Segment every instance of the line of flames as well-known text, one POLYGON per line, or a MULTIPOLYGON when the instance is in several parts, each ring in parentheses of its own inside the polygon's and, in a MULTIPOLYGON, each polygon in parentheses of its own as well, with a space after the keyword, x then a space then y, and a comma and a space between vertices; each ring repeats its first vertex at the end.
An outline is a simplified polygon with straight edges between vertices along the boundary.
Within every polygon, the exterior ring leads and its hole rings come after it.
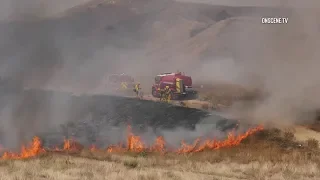
MULTIPOLYGON (((183 140, 181 143, 181 147, 174 150, 170 150, 166 148, 164 138, 161 136, 157 137, 154 144, 150 146, 147 146, 142 142, 141 137, 135 135, 131 132, 131 128, 129 125, 128 128, 127 145, 122 144, 109 146, 106 150, 108 152, 156 152, 163 153, 168 152, 183 153, 200 152, 206 150, 214 150, 227 147, 232 147, 240 144, 242 140, 255 133, 259 131, 263 130, 263 126, 259 126, 250 129, 244 133, 236 136, 234 131, 229 133, 227 139, 219 141, 215 140, 207 140, 203 141, 199 138, 195 140, 193 144, 190 145, 185 143, 183 140)), ((55 148, 51 149, 47 148, 43 148, 41 141, 39 137, 34 137, 32 141, 29 146, 22 146, 20 153, 14 153, 6 150, 0 158, 3 159, 23 159, 33 157, 48 152, 68 152, 70 151, 77 152, 83 149, 83 146, 76 142, 72 140, 64 140, 63 148, 55 148)), ((101 149, 97 149, 95 146, 91 146, 90 151, 101 151, 101 149)))

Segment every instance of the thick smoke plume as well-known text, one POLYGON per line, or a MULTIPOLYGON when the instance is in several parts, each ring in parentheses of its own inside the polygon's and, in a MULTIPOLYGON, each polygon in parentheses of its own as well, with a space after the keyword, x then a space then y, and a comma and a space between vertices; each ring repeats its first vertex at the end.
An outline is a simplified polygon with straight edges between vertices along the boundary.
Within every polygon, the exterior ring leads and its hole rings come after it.
POLYGON ((16 0, 0 1, 1 17, 0 29, 1 35, 1 59, 0 63, 1 87, 2 98, 0 116, 1 114, 1 143, 8 147, 16 147, 26 140, 28 140, 37 133, 44 131, 48 128, 66 122, 68 118, 69 99, 60 99, 56 98, 48 99, 44 105, 38 102, 38 97, 25 97, 20 93, 12 90, 21 90, 24 88, 43 88, 49 83, 59 70, 67 64, 73 64, 79 68, 77 71, 81 71, 80 63, 77 57, 72 57, 72 52, 82 52, 81 47, 76 47, 69 41, 63 41, 76 30, 71 28, 67 29, 62 23, 54 23, 43 19, 48 17, 52 18, 55 14, 85 1, 68 1, 68 4, 63 1, 48 1, 28 0, 24 1, 16 0), (50 107, 50 112, 44 112, 40 110, 44 107, 50 107))
MULTIPOLYGON (((200 80, 205 82, 224 81, 262 89, 269 95, 262 103, 260 102, 248 111, 243 111, 244 105, 240 104, 241 114, 254 119, 273 120, 296 120, 303 112, 315 109, 320 103, 317 93, 319 89, 318 56, 319 29, 316 21, 317 9, 301 9, 299 5, 286 2, 276 6, 286 7, 280 15, 289 17, 289 24, 277 25, 262 25, 260 21, 261 15, 258 9, 253 8, 247 13, 235 11, 241 16, 253 16, 240 18, 234 17, 221 21, 214 17, 206 6, 181 5, 169 0, 132 1, 129 6, 113 6, 107 1, 95 1, 88 5, 80 6, 61 16, 61 12, 71 7, 87 2, 86 0, 60 1, 20 0, 10 1, 0 1, 0 40, 1 47, 0 74, 2 78, 9 79, 19 88, 47 88, 78 93, 95 93, 94 91, 107 92, 104 82, 106 74, 126 72, 142 82, 143 87, 147 92, 153 82, 154 74, 180 70, 192 75, 195 82, 200 80), (204 51, 210 48, 212 52, 204 51)), ((3 104, 0 109, 1 127, 1 141, 7 146, 14 147, 35 134, 40 133, 66 122, 70 119, 69 108, 73 106, 68 97, 63 98, 52 96, 43 103, 37 102, 37 96, 26 97, 13 93, 9 96, 3 96, 3 104), (49 107, 47 112, 40 111, 41 107, 49 107)), ((84 118, 89 115, 84 115, 79 112, 79 118, 84 118)), ((130 1, 118 1, 121 5, 130 1)), ((106 108, 115 108, 110 104, 106 108)), ((238 105, 235 110, 239 111, 238 105)))
MULTIPOLYGON (((108 92, 108 87, 103 86, 105 74, 127 72, 142 79, 153 79, 154 71, 160 71, 165 65, 153 58, 147 57, 144 42, 151 32, 144 29, 144 25, 157 19, 157 16, 153 16, 149 19, 145 19, 150 12, 159 12, 171 2, 147 1, 140 1, 141 6, 133 7, 110 5, 109 1, 94 1, 90 4, 73 8, 71 15, 67 13, 61 16, 60 12, 72 6, 81 5, 84 1, 68 1, 68 5, 63 1, 44 1, 32 0, 22 1, 16 0, 14 1, 1 1, 1 22, 0 26, 1 36, 1 51, 0 71, 2 86, 2 103, 0 111, 1 125, 0 129, 1 137, 1 144, 9 148, 19 147, 21 143, 28 141, 34 135, 45 132, 67 122, 71 119, 86 119, 89 114, 70 114, 70 109, 75 106, 85 106, 90 103, 84 101, 79 104, 73 104, 69 96, 59 96, 53 95, 48 97, 35 94, 31 95, 22 94, 22 89, 41 89, 46 88, 77 93, 93 93, 98 90, 103 93, 108 92), (12 89, 19 90, 10 92, 12 89)), ((112 104, 102 108, 110 109, 114 108, 112 104)), ((168 20, 168 17, 159 17, 159 20, 168 20)))
POLYGON ((256 16, 255 11, 251 14, 257 18, 244 17, 242 18, 236 18, 231 21, 227 20, 221 23, 224 27, 216 41, 229 48, 232 55, 224 58, 208 57, 207 62, 201 64, 197 70, 201 76, 199 79, 209 82, 219 81, 237 84, 252 88, 258 88, 267 94, 263 101, 259 102, 252 106, 245 108, 245 104, 236 104, 233 109, 247 118, 257 120, 289 123, 296 122, 304 122, 313 120, 314 116, 313 111, 319 108, 320 102, 319 90, 320 75, 317 68, 320 64, 319 57, 319 24, 316 19, 319 9, 315 8, 310 8, 312 3, 314 7, 318 7, 317 1, 300 2, 300 3, 288 1, 280 6, 283 9, 278 16, 276 13, 268 16, 256 16), (285 17, 289 18, 289 24, 261 24, 260 17, 285 17))

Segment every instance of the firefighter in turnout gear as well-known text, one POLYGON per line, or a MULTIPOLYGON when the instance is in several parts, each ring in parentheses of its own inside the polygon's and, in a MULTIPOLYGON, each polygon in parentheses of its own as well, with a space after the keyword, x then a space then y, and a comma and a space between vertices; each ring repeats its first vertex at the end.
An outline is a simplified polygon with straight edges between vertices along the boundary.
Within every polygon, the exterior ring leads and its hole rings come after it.
POLYGON ((140 87, 140 83, 138 83, 135 85, 134 92, 135 92, 137 97, 139 97, 140 92, 141 88, 140 87))
POLYGON ((165 101, 165 89, 158 88, 158 89, 160 96, 160 101, 165 101))
POLYGON ((164 90, 164 101, 168 102, 169 104, 171 97, 171 88, 170 90, 169 86, 166 86, 164 90))

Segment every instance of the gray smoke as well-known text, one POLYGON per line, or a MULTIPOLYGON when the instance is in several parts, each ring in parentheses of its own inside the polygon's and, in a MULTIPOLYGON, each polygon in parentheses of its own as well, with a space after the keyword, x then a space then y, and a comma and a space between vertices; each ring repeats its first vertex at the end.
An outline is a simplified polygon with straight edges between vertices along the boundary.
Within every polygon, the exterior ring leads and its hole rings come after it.
MULTIPOLYGON (((137 1, 130 6, 113 6, 105 2, 95 1, 88 5, 79 6, 70 13, 61 14, 65 9, 87 2, 85 0, 73 1, 42 1, 38 0, 12 1, 0 1, 0 48, 0 76, 9 79, 16 87, 35 88, 45 88, 80 93, 106 92, 104 84, 106 75, 112 73, 126 72, 142 82, 144 90, 150 89, 155 74, 180 70, 193 75, 195 82, 199 79, 211 82, 216 80, 225 81, 248 86, 257 86, 270 93, 270 98, 254 107, 256 109, 245 115, 258 119, 276 119, 280 118, 291 119, 297 117, 296 112, 315 108, 320 102, 316 93, 318 89, 315 82, 319 81, 317 68, 318 62, 318 29, 315 23, 316 12, 298 8, 297 4, 287 4, 294 13, 284 11, 283 16, 289 16, 289 25, 260 25, 261 15, 257 15, 254 7, 250 12, 254 17, 250 19, 217 21, 206 7, 176 4, 172 1, 137 1), (218 55, 202 55, 207 53, 206 48, 216 49, 218 55), (221 51, 226 51, 229 56, 222 56, 221 51)), ((0 130, 7 144, 14 147, 35 134, 67 122, 70 117, 69 108, 73 106, 68 97, 62 98, 58 97, 48 98, 43 104, 37 101, 38 96, 26 97, 14 94, 2 97, 4 104, 1 108, 0 115, 1 123, 0 130), (40 107, 51 107, 45 112, 39 111, 40 107)), ((185 132, 177 131, 184 136, 185 132)), ((110 105, 104 108, 114 108, 110 105)))
MULTIPOLYGON (((219 57, 215 56, 207 57, 207 61, 200 64, 196 70, 199 75, 195 72, 193 74, 199 79, 209 82, 224 82, 240 85, 251 88, 257 88, 267 93, 268 97, 262 102, 257 103, 253 106, 246 108, 244 103, 234 106, 234 110, 242 116, 256 120, 268 122, 285 122, 283 123, 303 122, 313 120, 313 115, 304 116, 306 112, 311 112, 320 107, 320 101, 318 93, 319 89, 319 71, 315 68, 319 66, 319 23, 317 23, 315 18, 319 12, 317 1, 305 1, 307 2, 288 1, 284 4, 278 5, 278 1, 274 3, 275 7, 287 8, 267 16, 258 15, 253 11, 251 17, 233 18, 220 22, 221 31, 214 31, 215 26, 212 27, 216 46, 224 46, 229 52, 229 56, 219 57), (285 17, 289 18, 289 24, 261 24, 261 17, 285 17)), ((240 5, 240 2, 233 2, 233 5, 240 5)))
POLYGON ((83 1, 69 1, 66 3, 63 1, 49 1, 29 0, 23 1, 19 0, 9 1, 0 1, 0 21, 0 32, 1 45, 0 54, 1 58, 0 62, 1 88, 2 97, 0 118, 1 116, 1 141, 9 147, 16 147, 37 133, 43 131, 47 128, 58 125, 64 122, 68 119, 68 115, 69 99, 60 99, 56 98, 48 99, 44 105, 37 102, 37 97, 26 97, 16 92, 12 92, 8 94, 6 87, 9 91, 26 88, 42 88, 46 86, 65 64, 80 61, 75 57, 69 57, 72 55, 71 51, 77 50, 78 54, 82 49, 74 49, 72 42, 66 40, 76 29, 66 27, 64 22, 58 21, 54 22, 45 19, 63 11, 68 8, 85 2, 83 1), (42 106, 50 106, 50 112, 40 112, 42 106))

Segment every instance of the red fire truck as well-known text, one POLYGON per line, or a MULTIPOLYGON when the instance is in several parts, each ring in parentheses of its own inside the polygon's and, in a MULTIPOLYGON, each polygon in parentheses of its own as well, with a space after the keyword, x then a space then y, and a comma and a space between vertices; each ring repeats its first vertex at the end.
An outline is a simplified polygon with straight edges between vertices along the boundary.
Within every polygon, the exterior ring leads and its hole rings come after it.
POLYGON ((160 96, 160 89, 164 89, 168 85, 171 90, 171 99, 176 100, 181 98, 182 97, 196 97, 197 93, 196 91, 192 89, 192 78, 183 74, 180 72, 176 73, 166 73, 160 74, 155 77, 155 83, 152 87, 152 95, 155 97, 159 98, 160 96))

